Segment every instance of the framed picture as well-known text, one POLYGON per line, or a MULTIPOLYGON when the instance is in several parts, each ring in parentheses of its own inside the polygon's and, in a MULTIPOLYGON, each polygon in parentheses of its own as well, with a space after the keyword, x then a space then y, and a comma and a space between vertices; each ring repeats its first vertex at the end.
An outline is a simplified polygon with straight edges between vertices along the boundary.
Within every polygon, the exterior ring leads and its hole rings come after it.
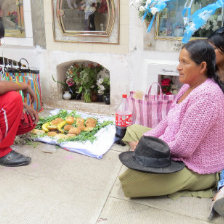
POLYGON ((105 43, 110 43, 119 44, 119 0, 85 0, 87 1, 79 0, 52 0, 52 4, 54 29, 54 35, 55 41, 72 42, 82 42, 105 43))
MULTIPOLYGON (((180 39, 183 37, 184 31, 184 27, 183 16, 182 14, 186 0, 178 0, 176 1, 172 1, 167 3, 167 8, 163 11, 157 17, 156 28, 155 39, 180 39)), ((223 7, 222 9, 218 9, 214 15, 210 17, 206 24, 193 35, 193 38, 203 38, 207 37, 213 32, 217 29, 223 26, 223 22, 224 18, 223 7)), ((191 9, 191 14, 192 14, 197 10, 202 8, 209 4, 216 2, 216 0, 203 0, 205 1, 194 0, 191 9)))
POLYGON ((23 6, 23 0, 1 0, 0 3, 0 8, 3 19, 3 21, 5 28, 5 36, 8 37, 16 37, 21 38, 25 37, 24 19, 23 6))

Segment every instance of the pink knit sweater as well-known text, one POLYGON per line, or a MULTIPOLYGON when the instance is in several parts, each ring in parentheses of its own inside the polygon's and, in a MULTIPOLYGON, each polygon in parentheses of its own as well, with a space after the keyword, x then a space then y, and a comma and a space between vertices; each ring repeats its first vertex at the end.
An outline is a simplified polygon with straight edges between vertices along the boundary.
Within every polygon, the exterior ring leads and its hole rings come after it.
POLYGON ((203 83, 194 89, 181 103, 177 104, 178 100, 189 87, 187 84, 183 85, 178 94, 166 118, 159 123, 155 128, 145 133, 144 135, 148 135, 160 138, 166 142, 170 147, 171 153, 171 157, 175 160, 183 161, 188 168, 200 174, 208 174, 217 172, 224 169, 224 94, 217 84, 210 79, 208 79, 203 83))

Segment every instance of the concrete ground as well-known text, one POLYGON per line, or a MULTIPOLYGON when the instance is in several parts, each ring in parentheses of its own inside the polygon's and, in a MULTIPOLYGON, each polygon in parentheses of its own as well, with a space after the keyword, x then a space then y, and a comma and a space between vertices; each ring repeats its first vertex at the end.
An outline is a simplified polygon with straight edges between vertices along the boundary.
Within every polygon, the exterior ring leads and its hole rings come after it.
MULTIPOLYGON (((119 224, 181 224, 203 224, 208 223, 209 210, 211 203, 211 199, 203 199, 187 197, 183 197, 175 200, 163 197, 144 199, 129 199, 124 196, 118 178, 119 174, 126 168, 120 162, 118 158, 119 153, 123 151, 127 151, 128 147, 113 145, 111 149, 107 152, 101 160, 66 151, 53 145, 38 143, 38 144, 19 146, 12 146, 15 150, 32 157, 32 163, 28 166, 11 168, 0 166, 0 224, 119 224)), ((211 222, 219 224, 224 223, 224 218, 218 217, 211 222)))

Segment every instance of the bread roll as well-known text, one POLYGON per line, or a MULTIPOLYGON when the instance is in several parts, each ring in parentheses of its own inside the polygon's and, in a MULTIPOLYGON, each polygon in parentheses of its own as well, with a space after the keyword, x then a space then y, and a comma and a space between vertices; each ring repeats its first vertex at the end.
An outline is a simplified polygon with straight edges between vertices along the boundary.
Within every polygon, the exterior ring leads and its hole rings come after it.
POLYGON ((63 121, 65 121, 61 118, 58 118, 54 119, 54 120, 50 122, 52 126, 53 125, 54 127, 54 125, 57 126, 57 124, 58 124, 63 121))
POLYGON ((65 131, 68 131, 72 128, 74 127, 71 125, 65 125, 64 128, 65 131))
POLYGON ((66 118, 66 123, 70 125, 74 123, 74 117, 70 116, 66 118))
POLYGON ((96 126, 97 120, 93 118, 87 118, 85 123, 86 127, 95 127, 96 126))
POLYGON ((85 120, 83 118, 79 117, 77 118, 76 119, 76 124, 77 126, 84 125, 85 120))
POLYGON ((79 135, 81 131, 81 129, 80 128, 76 128, 74 127, 70 129, 68 133, 68 134, 72 134, 79 135))
POLYGON ((52 131, 50 132, 48 132, 47 135, 51 137, 53 137, 57 135, 57 133, 52 131))

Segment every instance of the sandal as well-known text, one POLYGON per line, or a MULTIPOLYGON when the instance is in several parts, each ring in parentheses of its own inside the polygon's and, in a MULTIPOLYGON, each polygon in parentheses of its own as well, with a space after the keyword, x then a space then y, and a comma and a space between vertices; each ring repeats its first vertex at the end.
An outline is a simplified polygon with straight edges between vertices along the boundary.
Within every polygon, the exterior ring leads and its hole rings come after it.
POLYGON ((224 187, 222 187, 217 193, 214 198, 214 200, 213 198, 214 202, 213 207, 216 212, 221 216, 224 216, 224 187))
POLYGON ((209 218, 210 219, 212 219, 213 218, 215 214, 217 214, 221 216, 224 216, 224 187, 222 187, 216 194, 213 199, 212 207, 211 212, 209 218))

